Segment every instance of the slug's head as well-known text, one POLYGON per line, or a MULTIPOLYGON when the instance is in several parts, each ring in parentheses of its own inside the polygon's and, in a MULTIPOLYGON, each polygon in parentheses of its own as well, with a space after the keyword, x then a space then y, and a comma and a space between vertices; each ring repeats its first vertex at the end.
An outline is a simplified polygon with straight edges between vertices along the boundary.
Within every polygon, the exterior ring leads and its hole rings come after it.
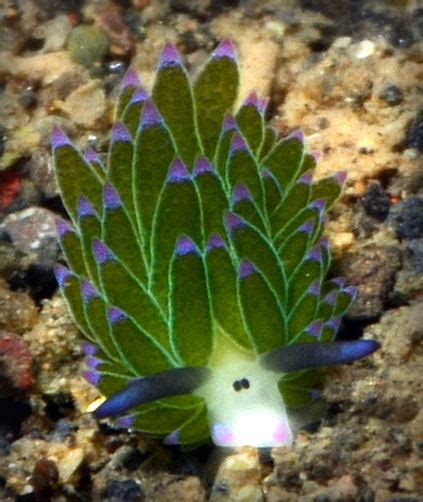
POLYGON ((103 403, 95 412, 96 418, 101 418, 123 414, 133 407, 167 397, 191 393, 203 398, 207 406, 212 438, 216 445, 227 447, 249 446, 262 447, 289 446, 293 440, 293 434, 286 407, 279 390, 278 383, 284 374, 306 369, 350 362, 368 355, 377 350, 380 344, 371 340, 360 340, 352 342, 339 342, 315 344, 297 344, 281 348, 254 359, 247 358, 239 353, 226 356, 213 368, 178 368, 145 378, 133 380, 123 391, 116 394, 103 403))

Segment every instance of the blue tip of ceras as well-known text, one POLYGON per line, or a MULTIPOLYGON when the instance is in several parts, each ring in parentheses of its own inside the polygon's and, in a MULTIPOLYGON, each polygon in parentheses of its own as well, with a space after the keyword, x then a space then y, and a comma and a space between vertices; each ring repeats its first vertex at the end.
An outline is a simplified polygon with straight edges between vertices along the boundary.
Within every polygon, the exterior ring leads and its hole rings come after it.
POLYGON ((314 296, 319 296, 321 291, 321 286, 319 281, 317 280, 318 281, 313 281, 307 290, 307 293, 314 296))
POLYGON ((100 384, 101 380, 101 374, 95 370, 90 369, 85 371, 82 374, 86 381, 92 385, 94 386, 98 386, 100 384))
POLYGON ((233 205, 235 205, 242 201, 246 200, 248 201, 252 201, 253 199, 252 195, 248 188, 245 184, 240 183, 235 186, 235 187, 232 194, 232 201, 233 205))
POLYGON ((54 268, 54 272, 56 280, 60 288, 62 289, 66 286, 66 282, 69 278, 74 277, 74 275, 72 271, 63 265, 57 264, 54 268))
POLYGON ((228 114, 225 118, 223 124, 223 132, 225 133, 229 131, 233 131, 237 130, 237 126, 235 118, 232 114, 228 114))
POLYGON ((206 157, 199 157, 196 161, 193 170, 193 175, 196 177, 200 176, 206 173, 211 173, 215 172, 214 167, 206 157))
POLYGON ((78 215, 81 218, 89 217, 94 216, 96 218, 97 214, 92 204, 89 199, 84 196, 80 196, 78 199, 78 205, 77 209, 78 215))
POLYGON ((175 46, 171 43, 166 43, 161 55, 159 62, 159 69, 171 66, 182 66, 182 61, 178 51, 175 46))
POLYGON ((309 208, 317 210, 319 213, 323 213, 326 207, 326 200, 324 199, 317 199, 315 200, 309 204, 309 208))
POLYGON ((239 276, 241 280, 242 280, 252 275, 257 272, 257 270, 255 266, 251 261, 247 260, 243 260, 240 265, 239 270, 239 276))
POLYGON ((311 261, 315 261, 319 263, 322 261, 322 253, 320 247, 321 246, 316 246, 312 248, 306 257, 306 259, 311 261))
POLYGON ((126 126, 123 122, 116 122, 113 126, 111 136, 111 140, 112 144, 119 143, 125 143, 132 142, 132 138, 131 134, 126 126))
POLYGON ((229 39, 223 39, 219 44, 214 51, 211 56, 213 59, 228 58, 232 60, 236 60, 236 51, 233 42, 229 39))
POLYGON ((224 240, 220 235, 216 234, 210 237, 207 243, 207 249, 206 247, 207 252, 209 252, 215 249, 228 249, 224 240))
POLYGON ((119 194, 111 183, 107 182, 104 186, 103 193, 103 200, 106 210, 112 210, 121 208, 123 205, 119 194))
POLYGON ((100 265, 104 264, 108 262, 116 260, 114 255, 108 247, 101 241, 97 239, 96 238, 93 242, 93 247, 92 247, 95 259, 100 265))
POLYGON ((308 235, 312 233, 314 229, 315 223, 313 219, 310 219, 305 221, 298 229, 298 232, 308 234, 308 235))
POLYGON ((245 221, 239 216, 236 213, 232 212, 227 213, 227 214, 225 218, 225 225, 229 234, 231 235, 236 231, 244 227, 245 227, 245 221))
POLYGON ((131 69, 128 69, 123 78, 121 82, 121 90, 125 90, 132 87, 133 88, 137 88, 141 86, 141 83, 137 73, 133 68, 129 68, 131 69))
POLYGON ((164 438, 163 443, 166 445, 171 446, 178 445, 180 442, 180 431, 178 430, 176 430, 174 431, 164 438))
POLYGON ((98 349, 97 345, 94 344, 89 342, 83 342, 81 346, 82 350, 84 353, 86 357, 92 357, 94 356, 98 353, 98 349))
POLYGON ((59 217, 55 220, 56 231, 60 239, 63 239, 67 234, 71 233, 75 233, 75 231, 73 227, 65 220, 59 217))
POLYGON ((143 110, 141 121, 141 129, 145 129, 157 125, 162 125, 163 121, 162 117, 157 107, 152 101, 148 100, 145 104, 143 110))
POLYGON ((92 283, 86 280, 83 280, 81 284, 81 292, 84 303, 87 304, 93 299, 99 297, 100 295, 98 291, 92 283))
POLYGON ((54 126, 51 133, 51 140, 52 146, 54 150, 58 148, 66 146, 70 146, 72 144, 71 141, 63 129, 58 126, 54 126))
POLYGON ((230 155, 232 155, 238 152, 243 151, 248 151, 248 149, 247 144, 244 138, 239 134, 235 134, 232 139, 232 141, 230 147, 230 155))
POLYGON ((169 172, 167 181, 170 183, 180 183, 190 181, 191 177, 187 167, 184 162, 180 159, 176 159, 171 166, 169 172))
POLYGON ((101 164, 100 158, 99 157, 97 153, 92 147, 88 147, 85 152, 84 155, 85 160, 89 162, 91 164, 101 164))
POLYGON ((177 256, 184 256, 190 254, 200 254, 198 249, 195 243, 194 242, 190 237, 186 236, 182 236, 177 240, 175 251, 177 256))
POLYGON ((149 97, 147 91, 143 88, 138 88, 134 93, 131 99, 130 103, 135 105, 136 104, 142 103, 148 100, 149 97))
POLYGON ((345 171, 340 171, 334 175, 333 178, 340 186, 343 186, 345 183, 348 176, 348 173, 345 171))
POLYGON ((110 307, 107 312, 107 317, 112 326, 113 325, 114 325, 127 320, 128 318, 127 314, 124 311, 117 307, 110 307))
POLYGON ((251 107, 256 109, 262 115, 265 111, 268 103, 268 99, 259 97, 255 91, 253 91, 246 97, 242 105, 243 106, 251 107))
POLYGON ((308 335, 312 336, 317 339, 320 339, 322 332, 324 324, 321 320, 316 320, 309 324, 305 330, 305 331, 308 335))
POLYGON ((286 139, 294 139, 299 141, 303 144, 305 140, 305 136, 303 131, 299 130, 295 130, 288 135, 286 139))
POLYGON ((313 174, 309 171, 305 173, 297 180, 298 185, 299 184, 302 184, 310 186, 312 184, 313 178, 313 174))

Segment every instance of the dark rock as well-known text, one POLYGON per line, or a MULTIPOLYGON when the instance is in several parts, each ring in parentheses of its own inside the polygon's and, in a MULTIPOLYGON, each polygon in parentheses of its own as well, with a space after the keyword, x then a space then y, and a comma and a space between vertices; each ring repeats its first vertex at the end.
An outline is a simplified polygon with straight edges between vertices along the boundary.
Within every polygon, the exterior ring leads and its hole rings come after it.
POLYGON ((391 202, 390 197, 379 184, 373 184, 369 186, 367 191, 362 198, 361 202, 367 214, 381 221, 385 219, 389 213, 391 202))
POLYGON ((18 100, 22 107, 26 109, 30 109, 36 106, 37 102, 37 94, 33 87, 31 86, 27 86, 27 87, 23 89, 19 96, 18 100))
POLYGON ((107 484, 105 496, 108 502, 138 502, 144 499, 144 494, 142 488, 133 480, 110 480, 107 484))
POLYGON ((407 248, 409 252, 410 261, 416 272, 423 273, 423 238, 418 239, 414 239, 407 242, 407 248))
POLYGON ((59 474, 58 469, 56 465, 53 461, 45 459, 41 459, 36 462, 34 467, 31 479, 31 483, 34 489, 38 496, 49 497, 56 487, 59 479, 59 474))
POLYGON ((396 228, 396 232, 399 239, 418 239, 423 237, 423 198, 415 196, 408 199, 395 205, 391 210, 390 218, 396 228))
POLYGON ((415 119, 411 124, 407 132, 405 143, 410 148, 416 148, 419 152, 423 152, 423 110, 421 110, 415 119))
POLYGON ((403 93, 401 89, 395 85, 387 85, 381 92, 379 96, 382 99, 388 104, 391 106, 395 106, 403 102, 403 93))
POLYGON ((355 319, 372 319, 381 315, 387 298, 393 287, 396 274, 400 267, 401 263, 399 250, 392 247, 383 247, 371 246, 363 248, 356 252, 347 254, 343 259, 339 269, 340 275, 344 276, 347 283, 356 286, 359 292, 358 297, 351 308, 348 313, 348 317, 355 319))
POLYGON ((0 437, 10 433, 16 438, 20 433, 22 424, 30 415, 32 410, 30 404, 25 400, 14 398, 0 398, 0 437))

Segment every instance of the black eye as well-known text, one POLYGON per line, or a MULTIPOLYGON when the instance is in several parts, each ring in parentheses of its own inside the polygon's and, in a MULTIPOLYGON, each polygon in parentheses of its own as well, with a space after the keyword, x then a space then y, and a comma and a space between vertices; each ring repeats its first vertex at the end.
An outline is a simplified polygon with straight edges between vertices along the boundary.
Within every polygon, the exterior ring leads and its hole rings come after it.
POLYGON ((242 388, 247 389, 250 387, 250 383, 248 379, 246 378, 242 378, 244 379, 241 379, 240 383, 242 387, 242 388))
POLYGON ((238 380, 237 380, 233 382, 233 386, 234 390, 238 392, 239 391, 242 389, 242 385, 240 381, 238 380))

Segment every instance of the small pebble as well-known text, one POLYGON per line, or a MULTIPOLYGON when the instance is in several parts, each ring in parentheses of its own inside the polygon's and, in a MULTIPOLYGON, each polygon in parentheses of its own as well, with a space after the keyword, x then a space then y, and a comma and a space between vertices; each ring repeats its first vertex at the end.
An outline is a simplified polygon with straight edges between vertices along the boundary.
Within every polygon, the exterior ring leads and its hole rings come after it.
POLYGON ((416 118, 412 123, 407 133, 406 140, 406 145, 410 148, 416 148, 419 152, 423 153, 423 109, 418 114, 416 118))
POLYGON ((73 29, 69 37, 68 43, 67 47, 73 60, 87 67, 91 67, 97 62, 101 61, 105 57, 109 50, 109 38, 103 30, 94 26, 80 25, 73 29))
POLYGON ((381 221, 383 221, 387 216, 389 212, 391 204, 391 201, 389 196, 383 189, 379 184, 371 184, 361 200, 363 206, 367 214, 381 221))
POLYGON ((408 199, 394 206, 394 210, 392 213, 392 219, 395 226, 397 234, 400 239, 419 239, 423 237, 423 198, 415 196, 408 199))
POLYGON ((395 85, 388 85, 381 91, 380 96, 379 94, 380 99, 384 100, 388 105, 393 106, 399 105, 403 100, 403 93, 401 89, 395 85))
POLYGON ((139 484, 132 480, 109 480, 107 484, 106 490, 105 497, 108 502, 138 502, 144 498, 144 494, 142 489, 139 484))

